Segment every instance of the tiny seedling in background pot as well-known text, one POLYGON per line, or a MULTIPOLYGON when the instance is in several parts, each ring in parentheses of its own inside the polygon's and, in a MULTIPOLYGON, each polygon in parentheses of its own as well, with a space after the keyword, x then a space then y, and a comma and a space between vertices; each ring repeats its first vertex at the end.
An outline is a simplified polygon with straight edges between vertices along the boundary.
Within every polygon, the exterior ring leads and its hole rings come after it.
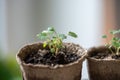
POLYGON ((111 36, 110 41, 107 35, 103 35, 102 38, 106 39, 107 43, 105 45, 96 47, 93 47, 88 50, 88 58, 87 56, 88 68, 89 72, 88 72, 90 77, 88 78, 91 80, 120 80, 120 68, 119 70, 120 66, 120 51, 119 53, 120 49, 120 37, 119 39, 118 34, 120 34, 120 29, 118 30, 113 30, 109 32, 112 37, 111 36))
MULTIPOLYGON (((112 39, 104 46, 107 46, 111 52, 113 54, 120 55, 119 51, 120 49, 120 38, 116 36, 118 35, 116 34, 119 34, 120 33, 120 29, 118 30, 114 30, 109 33, 112 34, 112 39)), ((107 35, 104 35, 101 37, 107 39, 107 35)))
MULTIPOLYGON (((67 35, 63 34, 61 34, 57 33, 55 29, 53 28, 55 27, 48 27, 48 29, 41 32, 42 33, 37 34, 37 36, 39 39, 44 41, 43 45, 44 49, 47 45, 49 48, 51 53, 53 53, 54 55, 58 55, 57 54, 61 48, 64 48, 63 44, 63 40, 66 39, 67 39, 67 35)), ((68 32, 68 35, 72 37, 77 38, 77 34, 73 32, 69 31, 71 32, 68 32)))

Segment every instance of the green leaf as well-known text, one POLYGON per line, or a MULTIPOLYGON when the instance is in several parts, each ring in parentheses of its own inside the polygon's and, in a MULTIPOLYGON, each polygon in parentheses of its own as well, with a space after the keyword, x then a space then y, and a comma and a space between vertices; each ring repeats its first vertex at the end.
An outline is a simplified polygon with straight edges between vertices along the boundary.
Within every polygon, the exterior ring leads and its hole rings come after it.
POLYGON ((110 33, 114 35, 115 34, 116 34, 120 33, 120 29, 118 30, 114 30, 110 32, 110 33))
POLYGON ((67 38, 68 37, 64 34, 59 34, 59 36, 62 40, 67 38))
POLYGON ((54 36, 51 38, 55 39, 58 37, 54 36))
POLYGON ((54 45, 52 41, 50 41, 48 43, 50 49, 53 45, 54 45))
POLYGON ((112 45, 117 48, 118 46, 119 48, 120 44, 114 41, 113 40, 112 45))
POLYGON ((44 49, 47 45, 47 42, 45 41, 43 44, 44 49))
POLYGON ((103 35, 102 38, 107 38, 107 35, 103 35))
POLYGON ((53 31, 54 32, 55 31, 54 27, 48 27, 48 31, 53 31))
POLYGON ((45 33, 41 33, 37 34, 37 37, 42 40, 48 39, 47 38, 47 34, 45 33))
POLYGON ((62 45, 57 45, 57 46, 59 49, 63 47, 62 45))
POLYGON ((120 38, 114 37, 113 36, 112 40, 117 41, 119 41, 120 39, 120 38))
POLYGON ((51 53, 55 53, 55 49, 53 48, 51 48, 50 51, 51 53))
POLYGON ((42 40, 46 40, 48 38, 45 36, 40 36, 39 38, 42 40))
POLYGON ((43 34, 47 35, 45 36, 55 33, 53 31, 44 30, 42 33, 43 34))
POLYGON ((116 31, 112 30, 114 31, 109 32, 114 35, 115 34, 118 32, 116 31))
POLYGON ((43 36, 47 36, 48 35, 44 33, 40 33, 36 35, 38 36, 37 37, 43 36))
POLYGON ((58 43, 56 39, 53 39, 53 43, 56 44, 58 43))
POLYGON ((48 31, 49 36, 50 35, 54 33, 53 31, 48 31))
POLYGON ((49 31, 45 30, 41 32, 43 33, 41 34, 46 34, 47 36, 48 32, 49 31))
POLYGON ((67 34, 72 37, 77 38, 77 34, 73 32, 71 32, 71 31, 67 34))

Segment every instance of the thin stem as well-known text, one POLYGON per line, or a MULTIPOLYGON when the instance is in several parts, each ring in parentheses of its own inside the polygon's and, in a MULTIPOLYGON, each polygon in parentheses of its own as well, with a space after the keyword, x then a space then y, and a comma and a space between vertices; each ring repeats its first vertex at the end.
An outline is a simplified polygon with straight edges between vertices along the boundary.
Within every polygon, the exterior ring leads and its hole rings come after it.
POLYGON ((59 49, 57 47, 55 53, 56 54, 57 54, 59 49))
POLYGON ((117 49, 117 53, 115 54, 119 55, 119 51, 120 47, 118 48, 117 49))
POLYGON ((112 48, 109 48, 109 50, 110 50, 113 55, 114 53, 114 51, 113 53, 112 48))

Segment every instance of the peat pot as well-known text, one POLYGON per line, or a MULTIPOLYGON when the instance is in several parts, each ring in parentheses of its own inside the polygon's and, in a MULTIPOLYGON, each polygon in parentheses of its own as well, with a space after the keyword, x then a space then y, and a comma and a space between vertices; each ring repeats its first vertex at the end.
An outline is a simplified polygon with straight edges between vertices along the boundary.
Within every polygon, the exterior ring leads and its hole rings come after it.
POLYGON ((99 53, 103 53, 107 50, 108 50, 106 47, 102 46, 98 47, 95 47, 88 50, 87 62, 88 66, 89 79, 92 80, 120 80, 120 60, 114 59, 96 59, 92 57, 91 56, 99 52, 99 53))
MULTIPOLYGON (((81 79, 82 63, 84 60, 86 56, 86 50, 85 50, 81 47, 78 45, 77 45, 73 47, 79 46, 79 47, 76 53, 82 56, 78 59, 78 60, 68 64, 62 65, 56 65, 52 67, 52 66, 40 64, 27 64, 24 62, 24 58, 28 55, 34 50, 34 51, 38 51, 39 49, 43 49, 42 44, 43 43, 33 43, 35 44, 27 45, 20 50, 16 57, 17 58, 17 62, 19 63, 23 77, 24 79, 22 80, 79 80, 81 79)), ((63 43, 66 44, 68 43, 63 43)))

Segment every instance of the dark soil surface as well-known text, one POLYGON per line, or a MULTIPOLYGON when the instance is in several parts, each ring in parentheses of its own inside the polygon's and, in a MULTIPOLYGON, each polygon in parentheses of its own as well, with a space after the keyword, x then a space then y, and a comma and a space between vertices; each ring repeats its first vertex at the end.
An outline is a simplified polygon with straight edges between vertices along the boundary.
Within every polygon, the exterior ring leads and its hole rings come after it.
POLYGON ((40 64, 49 65, 53 66, 57 64, 67 64, 75 61, 79 59, 81 57, 77 55, 77 54, 64 51, 58 51, 60 52, 56 55, 54 55, 48 50, 40 50, 37 52, 31 52, 31 54, 26 56, 25 60, 24 58, 25 63, 40 64))
POLYGON ((96 54, 90 57, 92 57, 98 59, 119 59, 120 61, 120 55, 110 54, 102 53, 98 53, 96 54))
POLYGON ((112 58, 115 59, 119 59, 120 61, 120 55, 112 55, 112 58))
POLYGON ((107 57, 109 55, 102 53, 98 53, 92 56, 93 57, 97 59, 103 59, 107 57))
POLYGON ((109 49, 103 49, 103 47, 99 47, 101 48, 93 48, 91 52, 89 53, 93 53, 89 56, 94 58, 97 59, 119 59, 120 61, 120 55, 118 55, 114 54, 116 53, 112 54, 109 49))

